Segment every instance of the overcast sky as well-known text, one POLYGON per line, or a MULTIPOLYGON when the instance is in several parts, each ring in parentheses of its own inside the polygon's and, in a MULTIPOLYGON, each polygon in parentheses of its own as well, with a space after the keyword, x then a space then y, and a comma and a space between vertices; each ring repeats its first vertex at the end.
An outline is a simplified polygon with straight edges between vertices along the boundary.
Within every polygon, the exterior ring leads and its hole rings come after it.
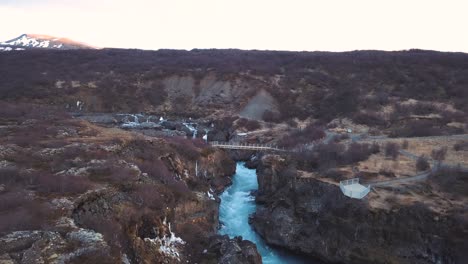
POLYGON ((100 47, 155 49, 165 48, 180 49, 205 48, 225 48, 283 50, 316 50, 339 51, 370 49, 387 50, 398 50, 415 48, 448 51, 459 51, 468 52, 468 0, 286 0, 282 1, 268 0, 120 0, 0 0, 0 42, 19 36, 22 32, 66 37, 100 47))

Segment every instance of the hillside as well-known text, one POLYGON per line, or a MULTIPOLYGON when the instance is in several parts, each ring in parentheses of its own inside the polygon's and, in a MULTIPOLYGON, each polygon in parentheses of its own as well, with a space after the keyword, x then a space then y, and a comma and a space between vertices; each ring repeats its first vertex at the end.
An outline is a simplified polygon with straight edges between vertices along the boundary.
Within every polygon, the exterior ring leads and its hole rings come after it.
POLYGON ((72 111, 77 111, 77 101, 83 102, 79 108, 85 112, 141 112, 192 117, 213 117, 237 115, 277 122, 294 119, 298 120, 315 119, 327 123, 333 119, 347 117, 360 124, 385 130, 388 134, 401 132, 408 136, 428 133, 436 135, 463 132, 468 110, 468 54, 416 50, 395 52, 361 51, 340 53, 320 52, 288 52, 221 50, 194 50, 190 51, 170 50, 150 51, 105 49, 101 50, 75 50, 58 52, 50 50, 30 50, 19 53, 0 53, 0 64, 1 100, 43 103, 56 105, 72 111), (415 127, 430 128, 420 132, 414 132, 415 127))

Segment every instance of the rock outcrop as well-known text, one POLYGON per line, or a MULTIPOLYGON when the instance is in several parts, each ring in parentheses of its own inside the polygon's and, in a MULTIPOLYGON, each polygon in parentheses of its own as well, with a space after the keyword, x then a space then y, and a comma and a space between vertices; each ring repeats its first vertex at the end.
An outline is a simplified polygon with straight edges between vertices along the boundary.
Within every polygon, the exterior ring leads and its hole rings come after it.
POLYGON ((19 123, 12 129, 2 130, 3 135, 0 150, 0 264, 34 263, 195 263, 259 263, 255 246, 239 239, 222 241, 219 245, 211 241, 217 237, 219 201, 217 194, 230 184, 230 178, 235 172, 235 163, 225 152, 196 141, 179 138, 154 138, 123 130, 95 126, 85 121, 65 117, 61 119, 19 123), (29 133, 23 138, 17 138, 21 131, 29 133), (204 261, 207 255, 212 255, 211 262, 204 261), (29 136, 32 129, 36 137, 29 136), (57 134, 64 136, 57 140, 57 134), (35 124, 33 129, 28 124, 35 124))
POLYGON ((288 165, 286 161, 278 157, 266 156, 258 168, 259 190, 257 199, 266 205, 252 216, 251 222, 256 231, 270 244, 308 255, 328 262, 351 263, 464 263, 468 258, 466 250, 468 242, 468 223, 465 212, 450 212, 442 214, 433 211, 421 203, 404 206, 396 206, 390 211, 370 207, 365 200, 350 199, 341 194, 338 186, 313 179, 306 182, 295 182, 292 166, 288 165))
POLYGON ((203 263, 209 263, 208 259, 213 258, 218 260, 218 263, 227 264, 236 264, 240 263, 251 264, 262 264, 262 259, 260 255, 257 251, 256 245, 251 242, 246 240, 242 240, 242 237, 236 237, 231 239, 226 235, 223 236, 219 235, 212 237, 210 241, 209 250, 207 250, 205 254, 207 255, 203 263))

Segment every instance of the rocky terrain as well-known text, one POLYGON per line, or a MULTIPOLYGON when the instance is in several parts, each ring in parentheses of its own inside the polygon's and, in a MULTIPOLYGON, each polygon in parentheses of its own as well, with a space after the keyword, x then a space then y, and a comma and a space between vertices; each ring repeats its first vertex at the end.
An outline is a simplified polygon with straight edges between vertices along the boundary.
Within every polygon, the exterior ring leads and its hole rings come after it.
POLYGON ((0 263, 144 263, 262 263, 255 245, 238 237, 233 239, 217 235, 219 194, 230 184, 236 161, 243 160, 249 168, 257 168, 259 188, 256 200, 260 206, 250 222, 266 242, 325 262, 338 263, 465 263, 467 243, 467 174, 462 168, 467 167, 468 77, 467 54, 415 50, 395 52, 361 51, 340 53, 247 51, 233 50, 151 51, 110 49, 96 50, 32 50, 0 52, 0 227, 0 263), (365 183, 400 180, 420 175, 420 181, 377 186, 361 201, 344 196, 339 187, 341 180, 359 178, 365 183), (210 147, 206 141, 275 145, 284 150, 275 154, 250 151, 226 151, 210 147))
MULTIPOLYGON (((450 207, 443 206, 443 211, 428 205, 433 199, 447 199, 443 197, 434 197, 431 190, 439 185, 433 181, 418 188, 414 187, 399 188, 401 192, 412 192, 425 193, 425 199, 421 202, 403 203, 392 199, 390 208, 380 208, 369 203, 372 198, 362 200, 352 199, 343 195, 337 185, 319 178, 314 178, 304 181, 290 160, 277 156, 268 155, 264 157, 258 167, 259 187, 257 201, 263 205, 252 217, 251 222, 259 234, 270 244, 282 247, 333 263, 463 263, 468 257, 466 253, 468 230, 466 203, 459 204, 451 203, 450 207)), ((458 199, 466 199, 466 181, 461 178, 456 184, 465 185, 465 191, 459 193, 458 199)), ((445 190, 449 193, 456 190, 445 190)))
POLYGON ((254 244, 239 238, 233 239, 217 236, 219 192, 227 186, 235 169, 235 163, 223 152, 210 147, 201 141, 175 137, 151 137, 117 128, 97 126, 81 119, 74 118, 54 107, 24 104, 16 105, 3 104, 11 112, 2 111, 0 133, 0 198, 2 202, 0 209, 0 263, 181 263, 262 263, 254 244))

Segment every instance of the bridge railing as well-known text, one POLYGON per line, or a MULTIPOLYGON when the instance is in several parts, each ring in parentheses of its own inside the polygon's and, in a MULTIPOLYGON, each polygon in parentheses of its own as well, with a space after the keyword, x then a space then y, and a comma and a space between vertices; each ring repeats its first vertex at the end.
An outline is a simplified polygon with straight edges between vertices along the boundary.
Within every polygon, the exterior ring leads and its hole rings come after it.
POLYGON ((214 146, 232 148, 237 148, 256 149, 262 149, 281 150, 276 145, 270 144, 254 144, 242 143, 238 143, 211 141, 213 142, 209 142, 210 145, 214 146))
POLYGON ((362 199, 364 197, 370 192, 370 186, 362 186, 365 188, 361 191, 354 191, 345 187, 347 186, 355 184, 359 184, 359 178, 354 178, 352 179, 340 181, 340 188, 344 195, 345 195, 352 198, 362 199))

